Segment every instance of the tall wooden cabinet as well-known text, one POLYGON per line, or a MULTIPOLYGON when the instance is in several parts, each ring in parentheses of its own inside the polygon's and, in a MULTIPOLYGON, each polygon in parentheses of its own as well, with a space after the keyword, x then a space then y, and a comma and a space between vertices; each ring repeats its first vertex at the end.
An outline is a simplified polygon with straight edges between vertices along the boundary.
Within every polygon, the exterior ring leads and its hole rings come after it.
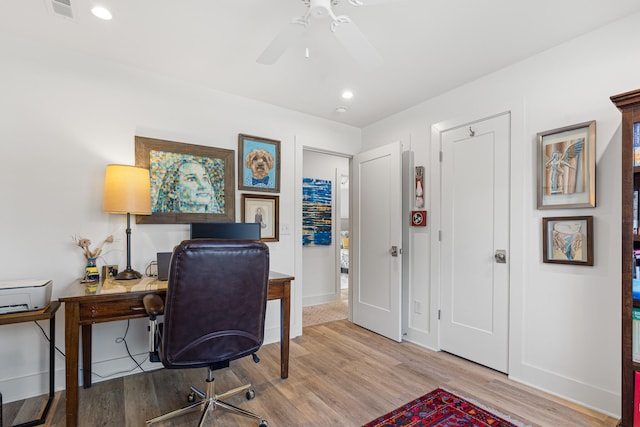
POLYGON ((622 306, 621 312, 622 316, 622 401, 620 427, 633 427, 633 402, 635 373, 640 371, 640 362, 633 361, 632 352, 632 317, 633 307, 640 307, 640 299, 633 299, 633 273, 635 265, 634 249, 640 249, 640 235, 634 231, 634 191, 640 189, 640 166, 634 166, 634 124, 640 123, 640 90, 634 91, 612 96, 611 100, 622 113, 622 158, 621 164, 622 186, 622 306))

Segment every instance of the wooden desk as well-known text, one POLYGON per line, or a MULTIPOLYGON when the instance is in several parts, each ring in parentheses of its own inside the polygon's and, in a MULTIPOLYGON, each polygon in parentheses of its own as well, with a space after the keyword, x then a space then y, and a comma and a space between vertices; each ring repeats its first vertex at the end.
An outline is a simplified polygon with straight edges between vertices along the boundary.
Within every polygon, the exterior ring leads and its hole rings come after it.
MULTIPOLYGON (((79 283, 69 296, 60 297, 58 301, 65 302, 66 396, 66 427, 76 427, 78 423, 78 379, 79 330, 82 329, 82 348, 83 384, 85 388, 91 387, 91 378, 92 324, 113 321, 147 317, 142 302, 144 295, 155 293, 165 298, 167 283, 150 278, 145 278, 138 281, 107 281, 99 285, 97 291, 92 293, 88 292, 85 285, 79 283)), ((288 375, 290 325, 290 285, 294 277, 271 271, 269 277, 268 300, 281 300, 281 378, 286 379, 288 375)))
MULTIPOLYGON (((57 301, 53 301, 45 308, 40 310, 11 313, 0 315, 0 325, 11 324, 41 320, 50 320, 49 336, 50 334, 49 357, 50 364, 49 371, 49 396, 45 407, 40 418, 35 420, 19 424, 13 427, 27 427, 44 424, 53 400, 55 391, 54 381, 55 377, 55 315, 61 303, 57 301)), ((0 409, 0 427, 2 424, 0 409)))

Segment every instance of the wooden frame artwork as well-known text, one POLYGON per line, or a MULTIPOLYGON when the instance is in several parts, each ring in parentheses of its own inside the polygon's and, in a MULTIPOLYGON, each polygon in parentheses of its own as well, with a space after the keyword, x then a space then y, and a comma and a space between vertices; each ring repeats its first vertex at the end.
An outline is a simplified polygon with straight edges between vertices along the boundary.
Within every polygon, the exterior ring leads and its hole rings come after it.
POLYGON ((596 124, 595 120, 574 125, 543 132, 537 134, 538 145, 537 184, 537 209, 546 209, 595 207, 595 158, 596 124))
POLYGON ((147 168, 150 172, 152 212, 150 216, 136 215, 136 222, 161 224, 203 222, 235 222, 235 184, 234 151, 224 149, 135 136, 135 156, 136 166, 147 168))
POLYGON ((242 222, 247 223, 259 223, 261 226, 261 241, 268 242, 279 241, 279 197, 275 196, 248 194, 241 194, 241 208, 242 222))
POLYGON ((280 190, 280 141, 242 134, 238 135, 238 189, 243 190, 266 192, 273 192, 278 193, 280 190))
POLYGON ((593 231, 593 216, 574 216, 572 217, 553 217, 543 218, 542 226, 543 242, 543 262, 548 263, 569 264, 576 265, 593 266, 594 262, 593 231))

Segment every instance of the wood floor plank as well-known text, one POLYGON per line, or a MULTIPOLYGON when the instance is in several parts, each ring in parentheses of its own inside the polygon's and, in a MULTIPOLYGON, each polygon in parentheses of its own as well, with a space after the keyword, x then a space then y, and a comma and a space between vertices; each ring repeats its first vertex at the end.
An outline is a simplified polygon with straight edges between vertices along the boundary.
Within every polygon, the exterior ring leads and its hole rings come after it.
POLYGON ((124 398, 123 378, 115 379, 94 384, 91 388, 81 390, 79 394, 79 406, 78 419, 83 421, 88 426, 108 426, 125 425, 124 413, 123 409, 125 405, 124 398))
MULTIPOLYGON (((280 379, 280 348, 278 343, 264 346, 259 351, 261 362, 256 364, 249 358, 233 361, 231 367, 215 372, 216 387, 219 392, 250 382, 256 391, 256 398, 248 402, 243 395, 232 396, 228 402, 259 414, 269 421, 269 427, 357 427, 438 387, 442 387, 534 427, 614 427, 617 420, 600 413, 508 379, 506 375, 444 352, 434 352, 411 343, 396 343, 344 320, 304 328, 303 335, 292 340, 289 379, 280 379)), ((136 374, 95 384, 91 389, 80 389, 80 427, 138 427, 144 425, 145 419, 185 406, 190 385, 205 389, 206 368, 185 370, 160 370, 136 374)), ((229 427, 256 427, 255 421, 218 410, 213 414, 210 425, 229 427)), ((64 392, 59 392, 50 414, 48 427, 63 427, 65 416, 64 392)), ((28 400, 4 405, 5 422, 10 422, 21 412, 38 405, 28 400)), ((155 427, 180 427, 197 425, 199 413, 193 413, 159 424, 155 427)))

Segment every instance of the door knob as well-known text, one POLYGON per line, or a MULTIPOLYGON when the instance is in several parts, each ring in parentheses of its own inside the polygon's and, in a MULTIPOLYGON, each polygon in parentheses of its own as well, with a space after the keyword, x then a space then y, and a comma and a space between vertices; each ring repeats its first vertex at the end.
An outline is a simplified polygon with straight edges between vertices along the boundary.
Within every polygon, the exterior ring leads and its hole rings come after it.
POLYGON ((390 250, 390 252, 391 256, 396 257, 398 256, 398 247, 396 246, 392 246, 390 250))
POLYGON ((499 249, 495 251, 494 258, 497 264, 498 263, 506 263, 506 250, 503 250, 499 249))

